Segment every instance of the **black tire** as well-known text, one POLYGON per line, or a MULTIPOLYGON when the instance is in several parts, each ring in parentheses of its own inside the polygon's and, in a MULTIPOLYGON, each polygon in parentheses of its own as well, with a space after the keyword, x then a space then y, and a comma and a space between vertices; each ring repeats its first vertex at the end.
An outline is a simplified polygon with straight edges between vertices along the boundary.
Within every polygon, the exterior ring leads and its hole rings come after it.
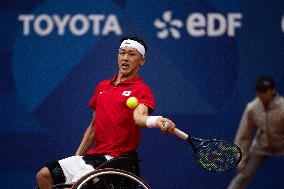
POLYGON ((142 179, 131 173, 122 170, 110 168, 106 168, 102 169, 99 169, 89 173, 86 175, 82 177, 73 185, 72 189, 137 189, 150 189, 150 188, 142 179))

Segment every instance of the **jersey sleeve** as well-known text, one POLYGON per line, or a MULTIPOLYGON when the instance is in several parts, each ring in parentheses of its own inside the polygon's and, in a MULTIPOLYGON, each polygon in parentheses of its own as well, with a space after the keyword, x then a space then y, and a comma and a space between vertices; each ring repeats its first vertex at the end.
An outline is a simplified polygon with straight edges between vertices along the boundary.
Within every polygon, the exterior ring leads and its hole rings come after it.
POLYGON ((89 102, 89 106, 93 109, 95 110, 97 98, 100 86, 100 84, 98 84, 95 89, 92 97, 90 98, 89 102))
POLYGON ((151 114, 155 109, 155 99, 153 94, 150 88, 145 85, 141 88, 141 89, 139 93, 138 100, 139 104, 143 104, 147 106, 148 106, 149 110, 149 114, 151 114))

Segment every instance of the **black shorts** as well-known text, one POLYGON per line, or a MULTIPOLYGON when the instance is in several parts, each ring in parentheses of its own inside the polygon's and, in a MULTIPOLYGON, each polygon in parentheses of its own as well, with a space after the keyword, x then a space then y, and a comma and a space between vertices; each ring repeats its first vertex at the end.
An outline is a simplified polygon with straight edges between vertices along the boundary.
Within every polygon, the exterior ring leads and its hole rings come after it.
POLYGON ((66 179, 62 169, 59 163, 57 162, 59 161, 53 161, 48 163, 44 166, 47 167, 49 169, 51 176, 53 180, 53 184, 56 184, 65 183, 66 179))

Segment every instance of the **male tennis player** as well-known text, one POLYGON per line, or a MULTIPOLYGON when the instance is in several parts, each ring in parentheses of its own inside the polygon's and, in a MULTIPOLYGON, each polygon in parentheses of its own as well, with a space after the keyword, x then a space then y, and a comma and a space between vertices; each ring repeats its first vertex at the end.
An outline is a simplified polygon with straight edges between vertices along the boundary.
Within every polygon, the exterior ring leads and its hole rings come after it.
POLYGON ((135 151, 139 145, 140 141, 140 127, 149 128, 160 128, 162 132, 172 134, 176 125, 170 120, 161 116, 149 116, 154 111, 155 107, 154 97, 150 89, 142 80, 138 74, 140 68, 145 62, 145 54, 147 47, 143 40, 136 37, 129 36, 122 39, 118 54, 118 64, 119 70, 118 74, 109 80, 105 80, 99 83, 96 88, 93 96, 90 100, 89 105, 94 111, 92 120, 85 133, 80 145, 77 150, 76 155, 65 159, 49 163, 37 173, 37 181, 40 189, 50 189, 52 185, 60 183, 71 183, 76 181, 83 175, 94 170, 101 162, 107 161, 115 157, 127 156, 137 158, 137 154, 135 151), (127 99, 132 96, 138 99, 139 105, 134 109, 128 108, 126 104, 127 99))
POLYGON ((258 167, 271 155, 284 155, 284 98, 278 94, 277 94, 274 80, 269 76, 261 76, 256 83, 256 91, 257 97, 247 105, 241 120, 239 128, 235 138, 235 142, 242 150, 243 154, 243 158, 238 167, 238 173, 231 182, 228 188, 231 189, 245 189, 255 174, 258 167), (256 135, 253 140, 252 136, 255 130, 257 130, 256 135))

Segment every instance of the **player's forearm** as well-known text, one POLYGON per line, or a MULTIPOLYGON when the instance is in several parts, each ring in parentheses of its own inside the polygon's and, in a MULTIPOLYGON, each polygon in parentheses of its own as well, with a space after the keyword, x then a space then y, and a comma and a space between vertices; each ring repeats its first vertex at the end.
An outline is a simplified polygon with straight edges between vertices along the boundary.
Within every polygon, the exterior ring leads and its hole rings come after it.
POLYGON ((165 122, 169 122, 171 121, 167 119, 162 117, 163 116, 152 116, 137 114, 139 115, 134 115, 134 119, 136 124, 137 125, 141 127, 148 128, 160 128, 164 121, 165 122))
POLYGON ((76 152, 76 155, 84 155, 89 148, 93 145, 95 144, 95 136, 93 131, 93 127, 91 123, 85 132, 83 139, 82 139, 81 143, 76 152))
POLYGON ((136 124, 137 125, 141 127, 147 127, 146 123, 148 118, 149 118, 148 113, 148 107, 142 104, 139 104, 136 108, 133 113, 133 117, 136 124))
POLYGON ((173 133, 175 126, 175 124, 170 120, 161 116, 149 116, 148 113, 148 107, 145 105, 139 104, 137 108, 136 108, 133 113, 135 124, 141 127, 153 128, 157 128, 161 129, 162 132, 165 132, 171 134, 173 133), (166 121, 169 125, 167 127, 163 127, 163 125, 166 121))
POLYGON ((134 112, 134 118, 136 125, 140 126, 141 127, 147 127, 146 124, 146 122, 149 116, 147 115, 143 115, 135 114, 134 112))

